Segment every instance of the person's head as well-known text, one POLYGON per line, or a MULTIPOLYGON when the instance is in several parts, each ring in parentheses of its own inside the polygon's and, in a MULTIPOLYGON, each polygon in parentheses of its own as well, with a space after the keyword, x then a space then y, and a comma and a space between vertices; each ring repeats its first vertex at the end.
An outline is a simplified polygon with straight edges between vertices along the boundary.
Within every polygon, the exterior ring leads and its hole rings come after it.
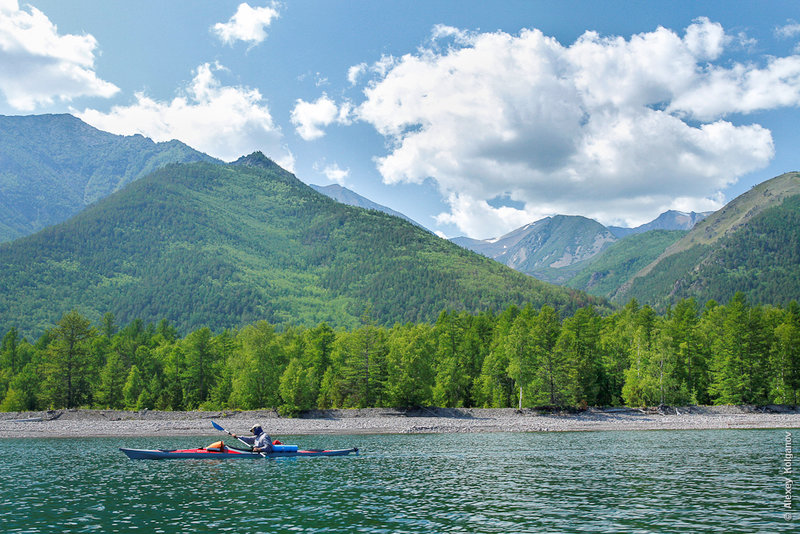
POLYGON ((250 428, 250 430, 253 435, 257 436, 261 434, 263 431, 262 427, 257 424, 250 428))

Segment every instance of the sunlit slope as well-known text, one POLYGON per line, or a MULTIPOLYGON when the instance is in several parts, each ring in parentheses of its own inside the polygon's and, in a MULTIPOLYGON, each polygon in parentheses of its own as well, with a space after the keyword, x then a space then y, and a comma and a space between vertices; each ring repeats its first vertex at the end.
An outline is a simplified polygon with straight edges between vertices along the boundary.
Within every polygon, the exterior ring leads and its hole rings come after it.
POLYGON ((403 220, 382 213, 343 205, 319 194, 258 153, 229 165, 201 163, 170 165, 104 199, 67 222, 0 247, 0 331, 14 325, 26 332, 40 332, 74 306, 94 320, 111 311, 123 325, 137 317, 149 322, 167 318, 184 332, 205 325, 219 330, 263 319, 279 324, 315 324, 324 320, 336 326, 353 326, 363 319, 382 323, 433 320, 442 309, 477 311, 530 302, 537 306, 547 303, 567 312, 589 301, 585 294, 545 284, 457 246, 403 220))
POLYGON ((666 305, 686 297, 695 297, 701 302, 710 299, 726 302, 736 291, 743 291, 753 303, 781 304, 800 297, 800 174, 794 172, 785 174, 760 184, 697 224, 686 236, 668 248, 659 258, 642 270, 616 293, 613 299, 622 302, 634 297, 644 302, 666 305))
POLYGON ((156 143, 140 135, 120 136, 97 130, 72 115, 33 115, 29 116, 0 116, 0 242, 12 240, 64 221, 90 204, 169 163, 214 160, 199 152, 178 141, 156 143))

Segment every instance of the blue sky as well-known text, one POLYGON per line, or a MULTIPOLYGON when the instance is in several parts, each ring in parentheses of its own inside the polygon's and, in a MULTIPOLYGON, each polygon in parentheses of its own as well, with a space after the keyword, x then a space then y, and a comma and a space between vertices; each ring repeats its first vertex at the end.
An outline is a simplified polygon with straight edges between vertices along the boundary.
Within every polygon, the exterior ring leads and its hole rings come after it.
POLYGON ((635 225, 650 221, 666 209, 711 210, 766 179, 800 168, 800 2, 537 2, 241 1, 0 0, 0 114, 72 113, 100 129, 122 134, 140 133, 160 142, 174 138, 227 161, 259 149, 310 184, 338 183, 405 214, 444 236, 495 237, 550 214, 585 215, 606 224, 635 225))

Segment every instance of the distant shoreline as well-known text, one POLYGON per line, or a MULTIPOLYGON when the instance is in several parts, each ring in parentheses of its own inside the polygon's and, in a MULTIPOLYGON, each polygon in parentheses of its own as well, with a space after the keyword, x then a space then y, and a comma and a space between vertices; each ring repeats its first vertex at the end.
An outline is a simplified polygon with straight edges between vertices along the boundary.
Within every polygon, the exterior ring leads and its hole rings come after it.
POLYGON ((614 408, 600 409, 592 408, 574 413, 542 410, 417 408, 412 410, 389 409, 315 410, 294 418, 281 417, 274 411, 199 411, 185 412, 90 410, 61 410, 42 412, 14 412, 0 413, 0 438, 46 438, 140 436, 207 436, 220 434, 211 425, 212 419, 233 433, 246 434, 252 424, 259 422, 271 436, 326 434, 411 434, 434 433, 526 432, 727 429, 770 428, 800 428, 800 408, 792 406, 688 406, 644 409, 614 408))

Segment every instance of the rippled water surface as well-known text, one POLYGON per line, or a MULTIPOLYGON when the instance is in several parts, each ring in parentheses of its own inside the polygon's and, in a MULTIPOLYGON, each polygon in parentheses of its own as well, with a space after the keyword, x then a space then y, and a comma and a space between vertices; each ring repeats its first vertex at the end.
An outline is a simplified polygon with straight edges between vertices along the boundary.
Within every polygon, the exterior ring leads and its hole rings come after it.
MULTIPOLYGON (((117 447, 166 448, 203 445, 220 438, 125 438, 0 440, 0 531, 5 532, 329 532, 774 532, 800 532, 800 512, 791 522, 784 519, 785 430, 727 430, 719 431, 327 436, 280 437, 306 448, 340 448, 359 446, 363 452, 357 457, 214 461, 208 460, 131 461, 117 447)), ((800 430, 794 430, 795 449, 800 438, 800 430)))

